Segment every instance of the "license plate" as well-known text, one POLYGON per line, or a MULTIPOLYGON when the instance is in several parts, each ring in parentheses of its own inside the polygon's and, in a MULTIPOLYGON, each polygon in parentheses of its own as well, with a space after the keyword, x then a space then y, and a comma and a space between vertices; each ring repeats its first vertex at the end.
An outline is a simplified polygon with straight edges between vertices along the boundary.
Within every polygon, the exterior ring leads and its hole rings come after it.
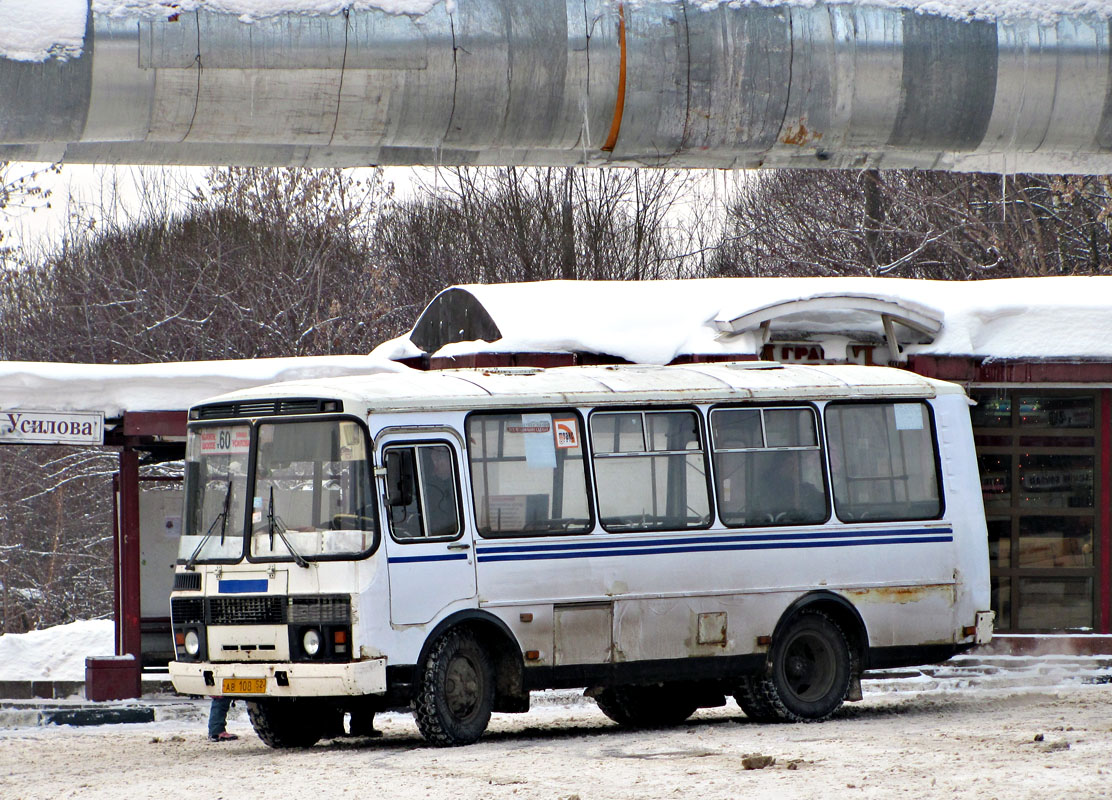
POLYGON ((222 692, 225 694, 265 694, 267 682, 265 678, 224 678, 222 681, 222 692))

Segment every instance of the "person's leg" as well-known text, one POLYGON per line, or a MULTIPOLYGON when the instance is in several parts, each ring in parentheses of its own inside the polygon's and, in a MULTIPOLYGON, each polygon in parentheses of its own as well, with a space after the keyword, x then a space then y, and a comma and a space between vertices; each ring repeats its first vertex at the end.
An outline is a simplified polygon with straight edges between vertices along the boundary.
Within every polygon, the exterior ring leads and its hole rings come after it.
POLYGON ((214 739, 226 731, 226 719, 231 703, 231 698, 223 697, 214 697, 211 704, 208 725, 208 735, 210 739, 214 739))

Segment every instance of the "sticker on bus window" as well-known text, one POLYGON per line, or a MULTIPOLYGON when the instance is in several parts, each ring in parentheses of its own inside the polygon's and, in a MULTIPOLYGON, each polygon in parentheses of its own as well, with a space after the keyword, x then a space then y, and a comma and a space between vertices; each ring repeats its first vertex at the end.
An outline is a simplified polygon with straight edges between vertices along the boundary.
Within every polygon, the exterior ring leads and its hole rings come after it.
POLYGON ((893 405, 895 420, 895 425, 897 430, 923 430, 923 418, 922 409, 920 405, 916 403, 899 403, 893 405))
POLYGON ((577 422, 575 418, 569 418, 567 419, 554 419, 553 421, 555 432, 555 437, 556 447, 560 449, 574 449, 579 447, 579 440, 577 426, 577 422))
POLYGON ((218 427, 199 430, 200 448, 202 455, 218 455, 245 454, 249 451, 250 441, 250 430, 246 427, 218 427))

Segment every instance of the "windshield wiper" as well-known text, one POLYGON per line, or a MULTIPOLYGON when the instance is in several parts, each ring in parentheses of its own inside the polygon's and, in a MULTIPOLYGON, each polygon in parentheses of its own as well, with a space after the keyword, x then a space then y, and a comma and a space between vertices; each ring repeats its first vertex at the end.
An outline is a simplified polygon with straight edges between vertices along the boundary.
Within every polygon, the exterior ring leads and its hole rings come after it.
POLYGON ((220 543, 223 547, 234 482, 229 478, 221 512, 215 518, 207 531, 185 564, 186 570, 194 570, 196 561, 200 552, 212 535, 217 523, 220 522, 220 543))
POLYGON ((272 551, 275 532, 279 536, 293 557, 298 566, 305 568, 309 567, 308 563, 295 549, 286 537, 285 532, 286 528, 283 522, 274 513, 274 488, 272 484, 269 493, 268 530, 270 537, 270 546, 272 551))

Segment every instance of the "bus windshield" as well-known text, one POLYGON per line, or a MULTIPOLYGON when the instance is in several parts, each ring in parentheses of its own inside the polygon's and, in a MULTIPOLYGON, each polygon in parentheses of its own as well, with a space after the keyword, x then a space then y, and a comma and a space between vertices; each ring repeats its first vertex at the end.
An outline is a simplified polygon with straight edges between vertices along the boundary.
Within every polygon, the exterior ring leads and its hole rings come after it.
POLYGON ((240 560, 243 552, 243 531, 247 493, 248 463, 250 448, 250 428, 246 425, 210 426, 190 430, 188 437, 185 480, 186 510, 183 535, 179 547, 179 558, 191 566, 198 561, 223 560, 240 560))
POLYGON ((376 529, 366 434, 360 425, 351 420, 326 420, 265 423, 259 424, 257 431, 258 452, 253 483, 250 554, 253 558, 292 560, 302 564, 304 558, 316 556, 355 556, 370 551, 375 543, 376 529))

